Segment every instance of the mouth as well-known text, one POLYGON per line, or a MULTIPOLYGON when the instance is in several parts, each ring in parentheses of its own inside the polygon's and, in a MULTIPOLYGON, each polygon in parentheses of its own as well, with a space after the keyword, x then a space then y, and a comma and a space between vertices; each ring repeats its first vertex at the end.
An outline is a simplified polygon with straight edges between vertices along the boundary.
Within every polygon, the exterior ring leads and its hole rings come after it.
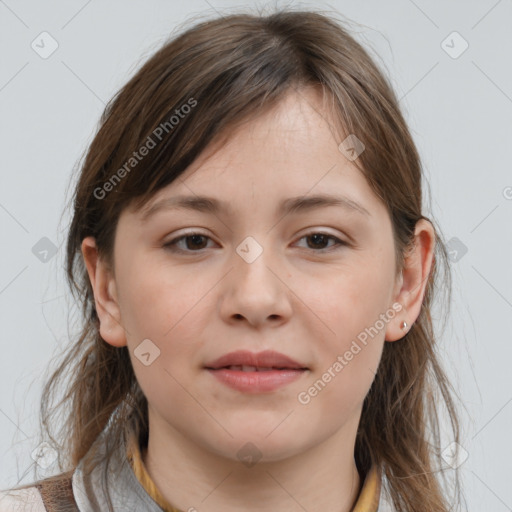
POLYGON ((299 371, 308 369, 306 368, 302 368, 280 367, 263 367, 244 365, 232 365, 216 368, 210 368, 206 367, 206 369, 213 370, 226 370, 248 372, 265 372, 272 371, 297 370, 299 371))
POLYGON ((205 368, 213 370, 226 369, 241 371, 261 371, 284 370, 303 370, 308 369, 305 365, 298 362, 290 357, 275 351, 270 350, 266 350, 258 353, 254 353, 249 351, 237 351, 226 354, 215 360, 205 365, 205 368))
POLYGON ((225 385, 240 392, 251 393, 258 393, 271 392, 296 380, 309 371, 307 367, 282 354, 272 351, 266 351, 258 353, 253 353, 246 351, 231 352, 208 364, 204 368, 220 382, 225 385))

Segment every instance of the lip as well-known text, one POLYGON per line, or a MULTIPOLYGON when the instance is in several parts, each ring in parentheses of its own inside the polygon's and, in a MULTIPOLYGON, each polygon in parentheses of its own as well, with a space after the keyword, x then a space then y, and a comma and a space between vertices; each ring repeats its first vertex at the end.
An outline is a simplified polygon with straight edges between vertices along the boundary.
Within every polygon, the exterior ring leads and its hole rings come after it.
POLYGON ((244 393, 260 393, 271 392, 300 378, 307 370, 294 369, 282 370, 256 371, 247 371, 231 370, 224 368, 216 370, 208 369, 206 370, 214 376, 217 380, 231 388, 244 393))
POLYGON ((298 370, 299 369, 307 369, 306 366, 281 353, 271 350, 266 350, 258 353, 254 353, 249 351, 240 350, 226 354, 215 360, 205 365, 205 368, 216 370, 228 366, 248 366, 298 370))
POLYGON ((270 350, 257 353, 246 351, 237 351, 229 353, 206 365, 205 369, 224 385, 245 393, 254 393, 271 392, 298 379, 309 369, 286 355, 270 350), (265 370, 243 371, 239 369, 229 369, 228 366, 250 366, 258 368, 274 368, 271 370, 265 370))

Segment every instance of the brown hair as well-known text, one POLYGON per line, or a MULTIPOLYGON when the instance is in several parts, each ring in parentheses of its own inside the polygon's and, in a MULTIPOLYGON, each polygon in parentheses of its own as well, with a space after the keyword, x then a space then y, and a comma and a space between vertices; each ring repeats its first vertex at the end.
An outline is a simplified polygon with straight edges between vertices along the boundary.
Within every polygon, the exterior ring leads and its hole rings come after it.
MULTIPOLYGON (((212 141, 227 140, 230 129, 274 107, 287 92, 309 86, 321 87, 345 134, 354 134, 365 143, 365 150, 354 162, 387 208, 392 222, 398 272, 403 264, 403 256, 412 243, 416 221, 429 218, 422 216, 422 171, 419 156, 391 86, 368 53, 333 14, 285 9, 265 15, 240 13, 200 22, 177 36, 160 48, 109 102, 101 118, 99 129, 86 154, 74 192, 74 211, 67 241, 67 276, 73 295, 82 307, 83 330, 43 389, 41 411, 42 425, 58 449, 60 470, 73 469, 103 433, 111 443, 107 459, 123 437, 127 422, 133 425, 142 443, 148 439, 147 401, 137 382, 126 347, 114 348, 100 337, 94 297, 81 252, 81 241, 88 236, 94 236, 100 255, 111 264, 116 226, 121 211, 128 207, 138 210, 158 191, 178 178, 212 141), (64 404, 69 406, 57 443, 51 432, 50 421, 64 404), (145 158, 129 163, 132 154, 152 139, 156 144, 145 158), (61 402, 50 408, 51 401, 59 387, 67 390, 61 402), (68 370, 71 376, 70 384, 60 384, 68 370), (179 115, 178 123, 170 119, 179 115)), ((453 390, 438 359, 431 314, 434 296, 441 283, 439 273, 443 267, 447 309, 451 291, 447 252, 436 228, 436 252, 419 317, 401 341, 384 344, 381 363, 364 403, 355 446, 355 459, 360 473, 366 474, 373 462, 383 468, 390 497, 399 512, 444 512, 454 510, 438 477, 442 465, 437 402, 442 399, 448 413, 455 443, 459 441, 459 422, 451 394, 453 390)), ((456 490, 460 501, 459 475, 455 469, 456 490)), ((94 465, 92 455, 86 466, 94 465)))

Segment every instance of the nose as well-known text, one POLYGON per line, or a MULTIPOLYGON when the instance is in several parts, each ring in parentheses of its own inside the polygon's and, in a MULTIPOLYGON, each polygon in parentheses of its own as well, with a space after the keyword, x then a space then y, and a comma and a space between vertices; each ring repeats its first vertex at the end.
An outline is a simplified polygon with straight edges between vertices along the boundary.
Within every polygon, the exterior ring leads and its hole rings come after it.
POLYGON ((286 272, 282 270, 284 266, 279 263, 273 253, 263 247, 255 253, 254 240, 252 245, 241 244, 234 253, 230 261, 231 270, 223 280, 220 312, 223 319, 229 323, 235 323, 246 322, 255 328, 269 322, 276 326, 285 322, 290 318, 292 311, 292 305, 290 300, 292 293, 286 282, 286 272))

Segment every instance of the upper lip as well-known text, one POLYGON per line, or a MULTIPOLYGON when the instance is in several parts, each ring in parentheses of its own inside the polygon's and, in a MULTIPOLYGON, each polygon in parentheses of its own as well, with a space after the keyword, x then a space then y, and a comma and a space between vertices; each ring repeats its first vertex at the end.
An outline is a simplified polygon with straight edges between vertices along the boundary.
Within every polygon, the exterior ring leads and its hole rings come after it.
POLYGON ((248 366, 268 368, 279 368, 302 369, 307 369, 305 365, 301 364, 285 355, 271 350, 266 350, 258 353, 254 353, 249 351, 236 351, 226 354, 215 360, 206 364, 205 367, 209 369, 217 369, 230 366, 248 366))

